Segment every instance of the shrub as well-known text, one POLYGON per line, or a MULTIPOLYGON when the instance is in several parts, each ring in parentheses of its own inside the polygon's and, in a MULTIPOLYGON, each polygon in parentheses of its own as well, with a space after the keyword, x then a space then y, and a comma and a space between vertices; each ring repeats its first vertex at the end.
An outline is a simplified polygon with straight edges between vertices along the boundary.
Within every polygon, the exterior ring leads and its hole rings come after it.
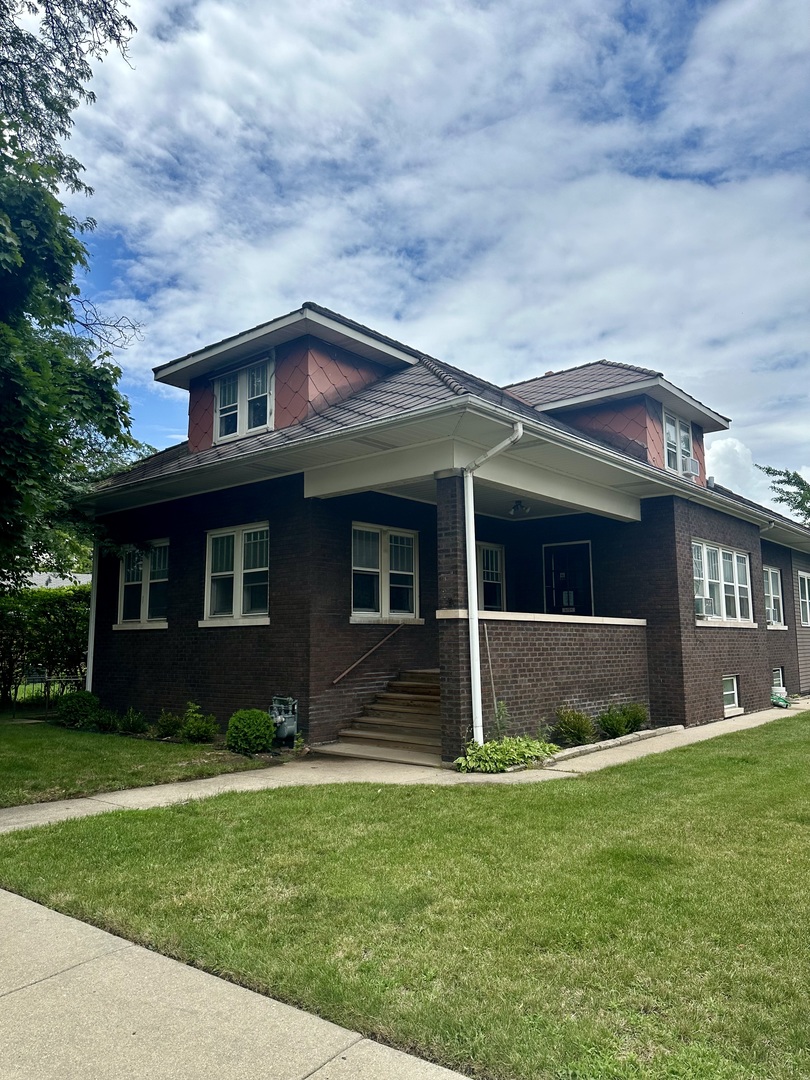
POLYGON ((230 718, 226 736, 226 747, 233 752, 248 756, 270 750, 276 731, 276 723, 268 713, 260 709, 244 709, 236 711, 230 718))
POLYGON ((609 739, 619 738, 629 733, 627 721, 621 710, 615 706, 611 706, 598 716, 598 724, 604 738, 609 739))
POLYGON ((119 730, 131 734, 144 734, 148 729, 148 724, 144 715, 130 706, 120 720, 119 730))
POLYGON ((100 708, 100 702, 98 697, 89 691, 78 690, 65 695, 60 699, 57 708, 55 722, 60 725, 69 728, 79 729, 92 727, 100 708))
POLYGON ((97 712, 89 726, 101 733, 112 733, 117 732, 120 728, 120 718, 114 710, 101 708, 97 712))
POLYGON ((621 706, 620 710, 625 718, 629 733, 635 732, 641 729, 648 721, 648 714, 647 710, 643 704, 636 702, 631 702, 621 706))
POLYGON ((557 714, 557 722, 554 729, 555 740, 562 746, 577 746, 595 742, 598 738, 598 732, 593 720, 586 714, 569 707, 561 707, 557 714))
POLYGON ((178 735, 183 725, 184 720, 183 716, 172 713, 164 708, 160 714, 155 727, 155 734, 157 739, 173 738, 178 735))
POLYGON ((203 743, 213 741, 218 731, 218 727, 215 716, 210 714, 204 715, 199 705, 193 702, 188 702, 179 733, 179 737, 184 741, 195 743, 203 743))
POLYGON ((557 745, 523 736, 507 736, 482 744, 472 741, 466 745, 466 753, 453 762, 460 772, 485 772, 489 773, 502 772, 511 766, 530 764, 547 759, 558 749, 557 745))

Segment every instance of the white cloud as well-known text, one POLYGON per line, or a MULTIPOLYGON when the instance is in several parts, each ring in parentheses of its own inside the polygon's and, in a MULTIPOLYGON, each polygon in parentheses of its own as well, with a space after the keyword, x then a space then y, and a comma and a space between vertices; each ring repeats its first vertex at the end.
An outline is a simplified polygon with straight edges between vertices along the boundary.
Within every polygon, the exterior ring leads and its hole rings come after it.
POLYGON ((73 150, 87 165, 102 240, 118 235, 126 246, 114 266, 101 258, 89 280, 90 293, 143 322, 146 340, 122 359, 130 378, 153 403, 144 383, 152 366, 314 299, 499 383, 605 356, 662 370, 670 380, 734 420, 734 436, 761 460, 792 467, 810 458, 805 417, 807 405, 810 187, 801 136, 805 114, 808 20, 800 0, 730 0, 712 5, 534 0, 442 0, 429 6, 342 0, 236 4, 215 0, 170 7, 155 0, 136 0, 132 71, 111 56, 97 73, 97 105, 79 112, 73 150))

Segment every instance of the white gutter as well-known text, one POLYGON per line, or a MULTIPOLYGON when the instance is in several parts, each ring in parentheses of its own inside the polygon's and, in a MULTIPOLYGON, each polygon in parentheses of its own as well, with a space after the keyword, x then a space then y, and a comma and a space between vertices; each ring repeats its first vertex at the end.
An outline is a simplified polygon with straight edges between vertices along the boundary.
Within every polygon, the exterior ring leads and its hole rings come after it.
POLYGON ((93 553, 90 606, 86 668, 86 678, 85 689, 91 692, 92 688, 95 632, 99 567, 99 546, 97 542, 93 546, 93 553))
POLYGON ((470 665, 470 682, 473 728, 473 739, 480 744, 484 743, 481 685, 478 607, 476 544, 474 513, 474 491, 473 474, 482 465, 519 441, 524 433, 523 424, 519 421, 514 423, 512 434, 507 438, 479 456, 463 469, 466 563, 467 583, 470 665))

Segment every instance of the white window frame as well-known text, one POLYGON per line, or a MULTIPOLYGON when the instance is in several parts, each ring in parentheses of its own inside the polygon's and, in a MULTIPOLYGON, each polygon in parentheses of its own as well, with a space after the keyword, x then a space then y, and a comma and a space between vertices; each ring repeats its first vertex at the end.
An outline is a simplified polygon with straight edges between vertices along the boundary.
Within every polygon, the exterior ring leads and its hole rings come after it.
POLYGON ((272 354, 253 361, 240 368, 225 372, 214 380, 214 391, 215 399, 213 440, 215 444, 237 439, 249 434, 254 434, 273 429, 274 424, 275 374, 275 364, 272 354), (250 372, 262 366, 266 368, 266 395, 266 422, 253 426, 249 426, 249 388, 250 372), (228 408, 236 418, 236 426, 234 431, 224 434, 220 434, 221 408, 228 408), (222 406, 222 390, 225 382, 233 378, 237 379, 237 393, 235 402, 222 406))
MULTIPOLYGON (((204 618, 198 622, 198 627, 226 627, 269 624, 270 536, 269 521, 262 521, 237 526, 225 527, 210 531, 206 535, 206 557, 204 618), (244 581, 244 542, 246 533, 267 530, 268 558, 267 570, 268 578, 268 610, 260 613, 243 613, 242 604, 244 581), (212 572, 212 556, 213 542, 217 537, 233 536, 233 567, 228 576, 233 576, 233 609, 232 613, 212 614, 212 582, 215 576, 212 572)), ((252 571, 262 570, 266 567, 253 567, 252 571)))
POLYGON ((505 561, 505 549, 503 545, 483 542, 476 542, 477 581, 479 602, 479 609, 483 611, 490 610, 506 611, 505 561), (484 601, 485 572, 490 574, 497 573, 497 578, 491 576, 490 581, 496 581, 500 585, 501 597, 501 603, 499 607, 485 607, 484 601), (485 553, 493 553, 497 555, 497 571, 485 571, 484 562, 485 553))
POLYGON ((772 689, 784 689, 786 685, 785 682, 784 667, 780 666, 772 669, 772 689))
POLYGON ((786 629, 784 614, 784 604, 780 570, 774 567, 763 565, 763 581, 764 585, 766 621, 768 629, 786 629))
POLYGON ((724 716, 727 717, 739 715, 743 713, 743 709, 740 704, 739 678, 739 674, 729 674, 722 677, 724 716), (728 688, 726 684, 730 684, 728 688))
POLYGON ((352 522, 350 551, 351 567, 351 610, 350 623, 423 623, 420 617, 419 584, 419 535, 416 531, 395 527, 387 527, 364 522, 352 522), (390 603, 391 578, 390 559, 390 539, 395 536, 409 537, 413 542, 413 613, 392 611, 390 603), (371 611, 354 608, 354 579, 356 573, 377 573, 379 578, 379 611, 371 611), (354 530, 378 534, 379 564, 378 568, 355 565, 354 554, 354 530))
POLYGON ((695 538, 692 543, 693 576, 696 616, 700 615, 699 625, 719 625, 754 628, 758 625, 753 619, 750 558, 748 553, 695 538), (711 600, 711 611, 700 614, 700 599, 711 600), (731 581, 726 575, 727 564, 726 555, 731 561, 731 581), (744 564, 746 581, 742 582, 740 570, 744 564), (740 614, 745 605, 748 609, 747 617, 740 614), (733 602, 735 614, 728 614, 733 602), (726 595, 730 587, 731 596, 726 595))
POLYGON ((810 574, 798 571, 798 586, 800 617, 801 626, 810 626, 810 574))
POLYGON ((119 584, 117 621, 113 627, 114 630, 128 630, 137 629, 160 630, 168 628, 168 617, 149 618, 149 610, 152 585, 168 580, 168 557, 169 539, 150 541, 143 549, 134 546, 127 549, 119 562, 119 584), (125 586, 140 584, 141 591, 139 615, 137 619, 124 619, 125 586), (141 556, 140 580, 126 581, 128 559, 137 555, 141 556), (156 574, 164 569, 156 565, 164 560, 153 553, 166 550, 166 577, 153 578, 152 571, 154 562, 156 574))
POLYGON ((697 476, 689 470, 684 470, 684 464, 688 461, 694 460, 694 442, 691 422, 668 410, 664 410, 663 422, 664 461, 666 469, 690 480, 697 480, 697 476), (670 438, 668 430, 668 423, 674 428, 674 440, 670 438), (684 439, 688 440, 688 450, 684 443, 684 439))

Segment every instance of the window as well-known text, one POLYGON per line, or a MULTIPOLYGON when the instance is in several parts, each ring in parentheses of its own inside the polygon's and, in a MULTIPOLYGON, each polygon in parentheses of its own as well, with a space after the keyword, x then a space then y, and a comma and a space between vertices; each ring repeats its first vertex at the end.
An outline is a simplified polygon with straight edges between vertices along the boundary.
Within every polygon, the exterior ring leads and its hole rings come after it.
POLYGON ((776 689, 784 689, 785 685, 784 676, 784 668, 780 667, 772 669, 772 687, 776 689))
POLYGON ((695 611, 697 616, 739 622, 751 622, 750 580, 748 557, 746 553, 726 549, 700 541, 692 541, 695 611))
POLYGON ((416 618, 418 613, 418 538, 416 533, 387 529, 371 525, 359 524, 352 528, 352 615, 361 619, 416 618))
POLYGON ((497 611, 505 610, 504 565, 504 550, 502 546, 480 543, 476 545, 477 551, 477 579, 479 606, 482 610, 497 611))
POLYGON ((208 533, 205 620, 201 625, 218 625, 268 621, 269 597, 269 527, 265 522, 208 533))
POLYGON ((273 367, 272 362, 264 361, 223 376, 216 380, 216 423, 215 432, 217 441, 240 436, 256 431, 265 430, 271 425, 271 412, 273 367))
POLYGON ((126 551, 121 561, 118 622, 117 628, 139 628, 162 629, 167 628, 168 572, 168 541, 156 541, 143 550, 132 548, 126 551))
POLYGON ((670 413, 664 412, 665 453, 667 469, 689 477, 699 476, 699 466, 692 454, 692 432, 690 423, 670 413))
POLYGON ((810 575, 799 571, 798 575, 800 614, 801 624, 805 626, 810 625, 810 575))
POLYGON ((739 704, 739 677, 736 675, 723 676, 722 682, 723 692, 724 716, 737 715, 743 711, 739 704))
POLYGON ((763 574, 766 614, 766 621, 769 626, 784 626, 781 580, 780 570, 769 567, 763 567, 763 574))

